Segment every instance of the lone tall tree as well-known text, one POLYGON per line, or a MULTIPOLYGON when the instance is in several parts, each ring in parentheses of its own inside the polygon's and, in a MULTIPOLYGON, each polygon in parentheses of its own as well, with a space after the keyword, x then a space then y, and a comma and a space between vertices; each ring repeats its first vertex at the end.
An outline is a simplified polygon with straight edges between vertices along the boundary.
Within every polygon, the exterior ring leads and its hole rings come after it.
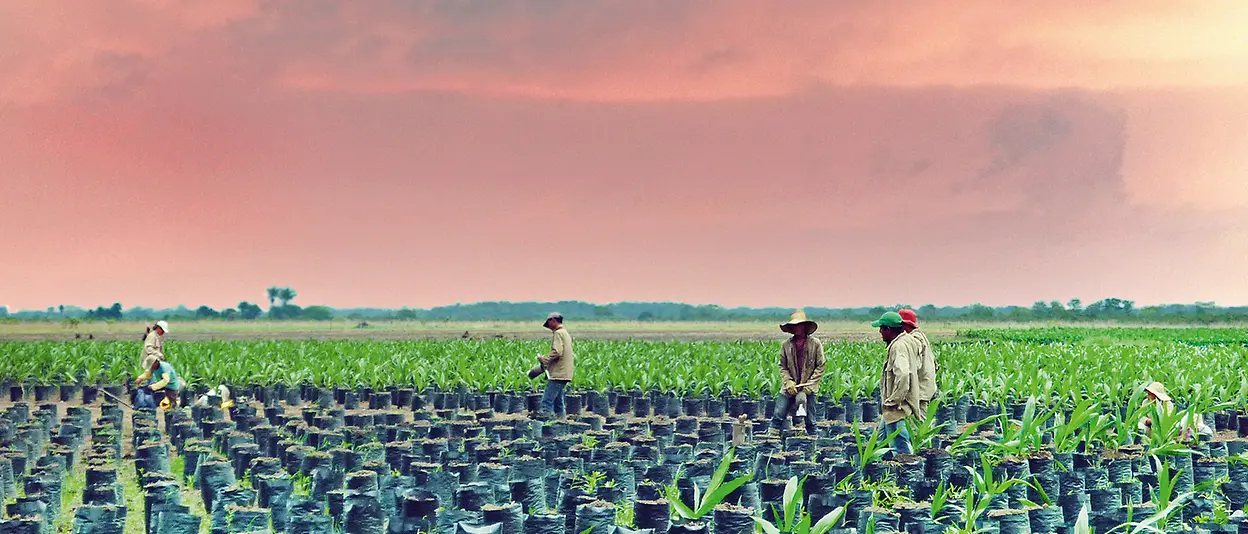
POLYGON ((297 295, 297 292, 293 289, 289 287, 284 287, 279 290, 277 295, 278 299, 282 301, 282 306, 284 307, 288 305, 290 301, 294 299, 297 295))
POLYGON ((267 296, 270 303, 270 309, 274 306, 274 301, 278 298, 281 288, 275 286, 267 288, 267 296))

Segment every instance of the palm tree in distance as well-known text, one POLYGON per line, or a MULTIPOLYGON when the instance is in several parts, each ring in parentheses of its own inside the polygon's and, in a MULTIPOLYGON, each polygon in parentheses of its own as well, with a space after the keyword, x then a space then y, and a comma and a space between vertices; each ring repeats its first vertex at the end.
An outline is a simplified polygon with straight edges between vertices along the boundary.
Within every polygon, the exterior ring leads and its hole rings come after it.
POLYGON ((270 303, 270 309, 272 309, 274 305, 274 302, 278 297, 282 288, 275 286, 267 288, 267 296, 270 303))
POLYGON ((277 298, 282 301, 282 306, 284 307, 288 305, 290 301, 294 299, 297 295, 297 292, 293 289, 289 287, 283 287, 278 292, 277 298))

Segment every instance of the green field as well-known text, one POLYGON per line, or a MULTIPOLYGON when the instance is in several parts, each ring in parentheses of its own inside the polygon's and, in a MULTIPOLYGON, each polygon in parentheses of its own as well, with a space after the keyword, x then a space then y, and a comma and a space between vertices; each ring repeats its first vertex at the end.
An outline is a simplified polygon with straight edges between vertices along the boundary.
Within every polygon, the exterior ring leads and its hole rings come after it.
MULTIPOLYGON (((232 409, 201 408, 166 411, 163 430, 155 411, 129 410, 89 386, 122 384, 138 371, 141 324, 81 324, 95 340, 76 339, 53 324, 10 324, 0 345, 0 377, 10 394, 0 402, 0 431, 8 432, 0 463, 22 461, 25 496, 2 494, 9 504, 63 503, 54 532, 79 532, 93 514, 108 513, 131 534, 143 533, 145 498, 175 492, 187 509, 167 513, 201 532, 251 532, 295 507, 257 506, 255 488, 300 503, 299 520, 328 532, 457 532, 446 516, 475 525, 505 520, 518 534, 523 512, 584 534, 606 524, 679 532, 751 533, 760 522, 788 523, 782 534, 806 533, 792 524, 823 523, 822 534, 864 534, 895 531, 960 534, 995 531, 1016 534, 1112 532, 1234 534, 1248 524, 1229 515, 1248 503, 1248 376, 1244 329, 1071 327, 1027 329, 933 325, 940 392, 924 417, 906 421, 914 453, 888 457, 892 443, 874 439, 884 346, 868 326, 834 322, 821 329, 827 361, 813 428, 772 429, 780 336, 769 323, 577 324, 576 372, 565 418, 533 417, 541 380, 529 381, 523 374, 547 348, 549 335, 530 323, 451 324, 385 323, 360 329, 344 323, 185 323, 178 324, 165 344, 166 357, 198 392, 225 382, 241 397, 232 409), (1164 381, 1180 411, 1162 413, 1144 402, 1143 383, 1164 381), (1185 419, 1203 416, 1216 430, 1209 442, 1184 439, 1185 419), (128 508, 120 508, 115 484, 86 482, 109 470, 117 470, 128 508), (86 453, 86 460, 62 473, 48 459, 86 453), (348 478, 374 480, 381 491, 351 491, 348 478), (424 502, 383 514, 380 502, 424 502), (30 491, 60 481, 62 496, 30 491), (743 428, 744 445, 729 445, 736 429, 743 428), (742 492, 713 489, 719 483, 738 484, 742 492), (337 513, 330 506, 337 495, 348 501, 337 513), (475 515, 506 510, 512 519, 475 515), (1129 530, 1145 520, 1162 528, 1129 530), (790 520, 768 511, 791 509, 790 520)), ((5 518, 6 524, 37 532, 41 516, 5 518)))
MULTIPOLYGON (((937 343, 941 390, 952 397, 1011 400, 1035 396, 1045 401, 1082 395, 1113 403, 1125 399, 1131 389, 1148 380, 1162 381, 1181 398, 1197 395, 1239 403, 1248 389, 1242 370, 1248 362, 1248 350, 1237 329, 1085 329, 977 330, 965 338, 947 337, 937 343)), ((193 385, 236 384, 395 387, 519 391, 541 387, 523 374, 548 347, 546 339, 361 340, 335 339, 181 341, 174 335, 166 344, 166 356, 193 385)), ((778 388, 777 341, 664 341, 595 339, 589 334, 576 342, 578 389, 653 390, 685 394, 769 396, 778 388)), ((49 341, 0 343, 0 377, 14 383, 121 383, 136 373, 141 343, 136 338, 128 341, 49 341)), ((884 346, 879 341, 831 340, 824 342, 828 362, 823 394, 833 398, 865 398, 877 387, 884 346)))

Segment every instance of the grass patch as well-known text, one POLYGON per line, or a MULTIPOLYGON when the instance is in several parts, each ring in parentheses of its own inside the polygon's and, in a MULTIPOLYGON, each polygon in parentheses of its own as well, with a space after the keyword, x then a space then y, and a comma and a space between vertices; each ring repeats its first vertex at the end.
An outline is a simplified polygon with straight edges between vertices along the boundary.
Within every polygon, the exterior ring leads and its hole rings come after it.
POLYGON ((82 502, 85 491, 86 479, 86 460, 77 463, 74 468, 67 476, 62 485, 61 500, 61 513, 54 527, 53 531, 59 534, 64 534, 72 532, 73 527, 74 513, 76 509, 82 502))

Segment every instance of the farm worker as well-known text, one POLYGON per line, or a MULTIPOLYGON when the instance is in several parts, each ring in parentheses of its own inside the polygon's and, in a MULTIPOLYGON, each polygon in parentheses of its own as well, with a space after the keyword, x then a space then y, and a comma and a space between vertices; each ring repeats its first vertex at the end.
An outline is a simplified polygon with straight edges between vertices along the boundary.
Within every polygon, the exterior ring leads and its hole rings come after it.
MULTIPOLYGON (((1178 439, 1185 442, 1191 440, 1194 430, 1204 441, 1212 441, 1214 437, 1214 430, 1205 423, 1202 416, 1198 414, 1185 414, 1181 422, 1182 428, 1178 439)), ((1148 398, 1143 402, 1145 406, 1155 406, 1158 411, 1164 411, 1165 415, 1173 416, 1176 409, 1171 398, 1166 391, 1164 385, 1160 382, 1151 382, 1144 388, 1148 398)), ((1153 421, 1151 417, 1143 417, 1136 427, 1145 434, 1151 434, 1153 421)))
POLYGON ((795 408, 797 417, 804 417, 806 431, 810 436, 815 434, 815 422, 809 412, 813 399, 825 370, 826 362, 820 340, 811 335, 817 330, 817 323, 808 319, 803 309, 792 312, 788 322, 780 325, 780 329, 792 336, 782 343, 779 362, 782 384, 773 413, 772 422, 772 429, 783 430, 790 426, 789 409, 795 408))
POLYGON ((573 379, 574 365, 573 340, 563 323, 564 319, 562 315, 556 312, 549 315, 542 326, 552 331, 551 349, 547 355, 539 357, 540 366, 544 371, 548 380, 541 402, 540 410, 544 413, 553 414, 559 417, 566 415, 565 402, 567 384, 573 379))
POLYGON ((141 369, 146 371, 151 369, 153 360, 164 360, 163 347, 163 336, 168 332, 169 328, 166 321, 162 320, 157 322, 152 326, 147 328, 144 338, 144 344, 141 355, 141 369))
POLYGON ((924 332, 919 329, 917 313, 910 309, 903 309, 898 312, 903 322, 903 329, 921 343, 921 350, 917 375, 919 386, 920 404, 919 408, 922 413, 926 414, 929 403, 936 398, 937 388, 935 375, 939 368, 931 344, 924 332))
POLYGON ((157 400, 161 408, 177 407, 178 394, 183 385, 172 365, 162 360, 157 359, 145 373, 135 380, 143 385, 140 389, 140 397, 147 396, 145 406, 139 406, 137 402, 135 408, 148 407, 155 407, 157 400))
POLYGON ((920 398, 917 372, 922 348, 917 338, 905 331, 903 319, 897 312, 887 312, 871 325, 877 328, 887 346, 887 356, 882 372, 880 391, 883 421, 878 424, 876 432, 880 440, 898 432, 892 443, 893 452, 897 454, 912 454, 908 430, 904 421, 911 418, 922 420, 926 414, 920 411, 920 398))

